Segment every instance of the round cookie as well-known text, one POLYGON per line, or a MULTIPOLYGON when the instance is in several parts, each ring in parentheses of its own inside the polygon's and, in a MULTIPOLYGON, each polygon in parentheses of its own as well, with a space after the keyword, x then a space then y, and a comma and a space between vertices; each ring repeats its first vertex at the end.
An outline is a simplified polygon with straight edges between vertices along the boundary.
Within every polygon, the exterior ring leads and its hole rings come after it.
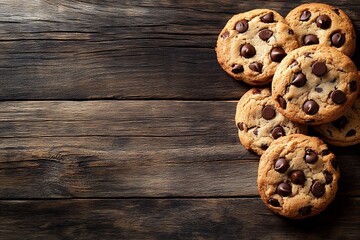
POLYGON ((320 3, 310 3, 301 5, 290 11, 286 17, 286 20, 294 32, 300 46, 316 44, 324 44, 328 46, 332 46, 338 50, 351 57, 354 52, 356 44, 356 37, 354 28, 350 19, 341 9, 333 7, 329 5, 320 3))
POLYGON ((324 141, 332 145, 339 146, 347 146, 354 145, 360 142, 360 97, 355 102, 353 106, 341 117, 333 122, 317 126, 317 127, 313 129, 321 134, 324 141))
POLYGON ((275 107, 286 117, 295 122, 305 124, 316 125, 333 121, 343 115, 348 108, 353 104, 356 98, 358 91, 359 76, 355 65, 349 57, 338 51, 334 48, 323 45, 313 45, 299 48, 288 54, 279 65, 273 78, 272 85, 272 93, 273 97, 276 102, 275 107))
POLYGON ((269 209, 278 214, 295 219, 299 219, 309 217, 317 214, 324 210, 333 199, 338 189, 338 180, 340 175, 334 154, 329 151, 326 144, 316 137, 312 137, 301 134, 295 134, 283 137, 274 141, 261 157, 258 170, 258 190, 262 200, 269 209))
POLYGON ((238 134, 240 141, 245 148, 251 150, 260 155, 267 149, 274 140, 282 136, 297 133, 306 133, 308 127, 294 123, 285 118, 285 117, 275 110, 274 106, 275 102, 271 97, 270 89, 266 88, 262 89, 253 88, 248 91, 242 96, 237 105, 235 120, 238 131, 238 134))
POLYGON ((265 9, 257 9, 251 11, 234 15, 227 23, 221 32, 218 37, 216 49, 217 57, 219 63, 226 72, 237 80, 241 80, 252 85, 263 85, 270 82, 277 66, 286 54, 299 46, 293 32, 282 16, 273 10, 265 9))

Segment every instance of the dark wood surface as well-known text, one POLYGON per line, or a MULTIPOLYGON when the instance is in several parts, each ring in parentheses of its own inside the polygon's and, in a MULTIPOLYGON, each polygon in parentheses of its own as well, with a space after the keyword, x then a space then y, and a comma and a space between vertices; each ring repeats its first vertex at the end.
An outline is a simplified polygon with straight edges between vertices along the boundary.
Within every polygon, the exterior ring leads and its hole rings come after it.
MULTIPOLYGON (((234 120, 236 102, 249 87, 230 78, 218 67, 214 50, 217 35, 232 14, 257 8, 272 8, 285 16, 289 10, 306 1, 180 1, 172 0, 162 1, 148 0, 144 1, 0 0, 0 239, 230 239, 360 239, 360 233, 360 146, 341 148, 332 147, 339 161, 341 172, 340 188, 336 199, 325 212, 311 219, 295 221, 276 216, 266 209, 258 196, 256 184, 258 157, 239 145, 234 120)), ((343 9, 351 18, 360 37, 360 1, 326 1, 343 9)), ((360 68, 360 51, 358 46, 353 59, 360 68)))

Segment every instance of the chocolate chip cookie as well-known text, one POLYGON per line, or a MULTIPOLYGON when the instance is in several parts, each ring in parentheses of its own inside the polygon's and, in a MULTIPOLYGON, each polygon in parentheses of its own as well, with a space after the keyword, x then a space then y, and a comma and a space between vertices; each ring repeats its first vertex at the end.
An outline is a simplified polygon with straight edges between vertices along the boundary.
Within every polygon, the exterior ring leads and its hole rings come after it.
POLYGON ((216 50, 218 62, 225 71, 237 80, 241 80, 252 85, 263 85, 270 82, 276 68, 279 63, 289 52, 298 47, 298 44, 293 32, 282 16, 273 10, 265 9, 258 9, 247 12, 238 14, 232 17, 227 23, 219 35, 217 42, 216 50))
POLYGON ((335 156, 319 138, 307 136, 302 134, 295 134, 283 137, 274 141, 261 157, 258 170, 258 190, 261 197, 266 206, 274 212, 290 218, 299 219, 309 217, 317 214, 324 210, 333 199, 337 191, 338 187, 339 172, 335 156))
POLYGON ((302 4, 291 11, 285 18, 293 30, 298 41, 301 46, 316 44, 324 44, 333 47, 347 55, 351 56, 354 52, 356 44, 356 37, 354 28, 350 19, 341 9, 325 4, 318 3, 302 4))
POLYGON ((246 92, 238 102, 235 118, 236 125, 238 129, 238 134, 240 141, 245 148, 253 151, 260 155, 263 153, 274 140, 282 136, 297 133, 306 133, 308 127, 291 122, 278 112, 274 107, 275 103, 271 96, 270 89, 266 88, 262 89, 254 88, 246 92))
POLYGON ((353 106, 342 116, 333 122, 317 126, 314 129, 322 135, 322 139, 326 142, 332 145, 339 146, 348 146, 360 143, 360 96, 355 102, 353 106))
POLYGON ((272 84, 272 95, 276 103, 275 105, 276 109, 292 121, 304 124, 316 125, 333 121, 343 115, 347 109, 349 109, 356 99, 358 91, 359 76, 355 65, 349 57, 334 48, 323 45, 313 45, 299 48, 293 51, 286 56, 279 65, 275 73, 272 84))

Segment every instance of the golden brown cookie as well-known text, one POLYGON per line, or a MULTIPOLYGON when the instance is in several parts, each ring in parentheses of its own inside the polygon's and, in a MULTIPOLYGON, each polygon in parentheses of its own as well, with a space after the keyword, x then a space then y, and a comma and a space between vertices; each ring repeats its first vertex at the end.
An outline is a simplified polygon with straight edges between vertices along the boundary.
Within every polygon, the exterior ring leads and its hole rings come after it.
POLYGON ((338 180, 340 175, 335 157, 335 155, 328 150, 327 145, 318 138, 299 134, 294 134, 288 136, 282 137, 274 141, 261 157, 258 170, 258 190, 262 200, 269 209, 276 213, 290 218, 299 219, 309 217, 317 214, 324 210, 327 206, 334 198, 338 188, 338 180))
POLYGON ((282 136, 298 133, 307 133, 307 126, 297 124, 290 121, 277 111, 274 107, 275 103, 271 96, 271 93, 269 88, 260 89, 256 88, 251 89, 242 96, 237 105, 235 120, 238 131, 238 134, 240 141, 245 148, 251 150, 260 155, 267 149, 274 140, 282 136))
POLYGON ((216 49, 217 57, 219 63, 226 72, 237 80, 241 80, 252 85, 263 85, 269 83, 279 63, 289 52, 298 47, 298 44, 293 32, 282 16, 273 10, 265 9, 257 9, 251 11, 238 14, 232 17, 227 23, 221 32, 218 37, 216 49))
POLYGON ((322 135, 322 139, 326 142, 332 145, 339 146, 347 146, 354 145, 360 142, 360 97, 355 102, 353 106, 342 116, 334 121, 330 123, 320 125, 315 127, 314 130, 318 132, 322 135))
POLYGON ((294 32, 300 46, 316 44, 324 44, 328 46, 332 46, 338 50, 349 56, 353 55, 356 45, 356 37, 354 28, 350 19, 341 9, 326 4, 318 3, 310 3, 301 5, 292 10, 286 17, 286 20, 294 32))
POLYGON ((358 91, 359 77, 356 66, 349 57, 334 48, 323 45, 313 45, 299 48, 293 51, 286 56, 279 65, 273 78, 272 85, 272 96, 276 102, 275 107, 286 117, 295 122, 306 124, 317 125, 333 121, 341 116, 349 109, 356 99, 358 91))

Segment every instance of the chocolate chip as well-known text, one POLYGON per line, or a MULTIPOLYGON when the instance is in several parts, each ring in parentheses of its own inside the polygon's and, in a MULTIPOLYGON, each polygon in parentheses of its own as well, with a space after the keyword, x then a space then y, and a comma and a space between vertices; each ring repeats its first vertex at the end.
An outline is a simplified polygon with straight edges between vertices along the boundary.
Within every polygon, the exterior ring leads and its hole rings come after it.
POLYGON ((331 45, 338 48, 342 46, 345 42, 345 34, 342 34, 338 32, 334 33, 333 33, 330 38, 331 40, 331 45))
POLYGON ((260 73, 262 72, 263 64, 258 62, 254 62, 250 64, 249 67, 252 71, 258 72, 260 73))
POLYGON ((269 198, 268 201, 268 203, 274 207, 280 207, 280 204, 278 200, 274 198, 269 198))
POLYGON ((349 83, 351 92, 355 92, 357 89, 357 82, 356 81, 352 81, 349 83))
POLYGON ((325 170, 324 175, 326 183, 327 184, 331 183, 333 181, 333 177, 332 174, 326 171, 325 170))
POLYGON ((345 102, 346 100, 346 95, 343 91, 339 90, 336 90, 331 92, 330 96, 333 102, 337 104, 341 104, 345 102))
POLYGON ((279 97, 277 99, 280 105, 283 109, 286 109, 287 104, 285 99, 281 96, 277 96, 279 97))
POLYGON ((264 119, 269 120, 275 117, 276 113, 274 107, 270 105, 266 105, 262 110, 262 116, 264 119))
POLYGON ((270 23, 274 22, 274 19, 273 12, 269 12, 271 13, 268 13, 262 17, 261 16, 261 21, 265 23, 270 23))
POLYGON ((285 130, 282 128, 284 127, 278 126, 274 128, 271 132, 271 134, 274 139, 276 139, 282 136, 285 136, 285 130))
POLYGON ((334 168, 337 169, 338 165, 337 161, 336 160, 335 158, 334 161, 333 159, 331 163, 334 168))
POLYGON ((278 158, 275 163, 274 165, 274 169, 278 172, 283 173, 289 168, 289 164, 287 160, 284 158, 278 158))
POLYGON ((307 10, 304 10, 300 16, 300 21, 307 21, 309 20, 311 16, 311 12, 307 10))
POLYGON ((336 8, 332 10, 335 12, 338 16, 340 14, 339 9, 336 8))
POLYGON ((238 129, 242 131, 245 129, 246 125, 245 123, 241 122, 240 121, 237 125, 238 129))
POLYGON ((305 45, 309 45, 318 44, 319 42, 319 40, 316 35, 310 34, 306 35, 305 35, 303 39, 304 46, 305 45))
POLYGON ((236 74, 241 73, 245 70, 244 69, 242 65, 234 64, 232 67, 232 73, 236 74))
POLYGON ((356 130, 352 129, 350 130, 346 133, 346 137, 351 137, 356 135, 356 130))
POLYGON ((319 109, 319 105, 313 100, 307 100, 303 105, 303 107, 302 108, 305 113, 309 115, 313 115, 317 113, 319 109))
POLYGON ((226 31, 220 36, 224 39, 225 39, 229 37, 230 35, 231 34, 227 31, 226 31))
POLYGON ((326 149, 322 151, 321 154, 323 156, 329 155, 331 152, 327 149, 326 149))
POLYGON ((326 66, 325 62, 321 62, 319 61, 312 64, 312 73, 319 77, 324 75, 325 74, 327 70, 327 66, 326 66))
POLYGON ((249 58, 253 57, 256 53, 256 51, 254 47, 250 44, 246 44, 241 47, 240 52, 241 56, 246 57, 244 58, 249 58))
POLYGON ((321 15, 316 18, 316 23, 318 27, 322 29, 326 29, 330 27, 331 25, 331 20, 329 16, 327 15, 321 15))
POLYGON ((347 126, 348 121, 346 117, 344 116, 341 117, 332 122, 332 125, 338 129, 340 130, 344 128, 345 128, 346 124, 347 126))
POLYGON ((323 89, 321 87, 317 86, 315 87, 315 91, 319 93, 323 92, 323 89))
POLYGON ((315 163, 318 159, 318 155, 316 151, 315 153, 315 151, 310 149, 306 149, 305 152, 305 154, 304 159, 306 163, 310 163, 311 164, 315 163))
POLYGON ((288 32, 289 35, 294 35, 294 31, 291 29, 289 29, 288 32))
POLYGON ((291 185, 285 182, 280 183, 277 187, 276 192, 280 195, 284 197, 289 196, 291 193, 291 185))
POLYGON ((293 85, 299 88, 300 87, 304 86, 307 80, 305 75, 302 73, 299 73, 295 74, 293 81, 292 80, 291 85, 293 85))
POLYGON ((235 30, 236 30, 240 33, 246 32, 248 28, 248 24, 247 20, 243 19, 236 23, 235 30))
POLYGON ((311 212, 312 206, 308 206, 300 208, 298 212, 299 212, 299 214, 304 216, 305 215, 309 215, 311 212))
POLYGON ((295 59, 289 66, 290 68, 294 67, 298 65, 298 63, 295 59))
POLYGON ((272 31, 268 29, 261 29, 263 30, 259 31, 259 35, 260 39, 265 40, 263 41, 267 41, 273 34, 273 31, 272 31))
POLYGON ((303 171, 299 170, 294 170, 296 171, 292 171, 289 176, 291 180, 291 181, 293 184, 302 185, 305 183, 306 179, 305 175, 304 175, 303 171))
POLYGON ((312 184, 311 189, 311 191, 314 196, 318 198, 324 195, 325 191, 325 184, 320 182, 321 181, 316 181, 312 184))
POLYGON ((268 145, 266 144, 261 144, 260 148, 263 150, 266 150, 268 147, 268 145))
POLYGON ((287 55, 283 48, 279 47, 276 47, 272 49, 270 53, 271 60, 275 62, 281 62, 282 59, 287 55))
POLYGON ((256 135, 257 137, 258 133, 258 128, 256 127, 253 132, 255 136, 256 135))

